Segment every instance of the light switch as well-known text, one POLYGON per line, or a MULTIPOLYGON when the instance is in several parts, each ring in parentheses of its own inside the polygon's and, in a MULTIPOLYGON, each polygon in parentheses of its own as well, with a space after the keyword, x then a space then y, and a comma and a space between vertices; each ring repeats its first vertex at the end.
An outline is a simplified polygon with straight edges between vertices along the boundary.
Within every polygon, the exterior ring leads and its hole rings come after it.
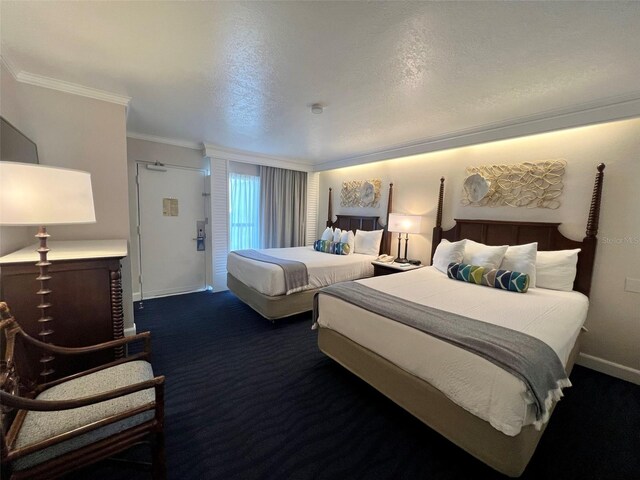
POLYGON ((625 283, 625 291, 629 292, 640 293, 640 279, 636 279, 630 278, 627 277, 625 283))

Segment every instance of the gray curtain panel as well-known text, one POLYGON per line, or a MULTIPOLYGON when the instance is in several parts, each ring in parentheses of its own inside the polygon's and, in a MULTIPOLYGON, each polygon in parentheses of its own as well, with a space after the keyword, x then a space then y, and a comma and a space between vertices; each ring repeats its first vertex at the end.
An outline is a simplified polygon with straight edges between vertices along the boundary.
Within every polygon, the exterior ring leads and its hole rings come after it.
POLYGON ((276 248, 301 246, 305 245, 306 229, 307 183, 307 173, 272 167, 260 166, 260 190, 262 248, 276 248))

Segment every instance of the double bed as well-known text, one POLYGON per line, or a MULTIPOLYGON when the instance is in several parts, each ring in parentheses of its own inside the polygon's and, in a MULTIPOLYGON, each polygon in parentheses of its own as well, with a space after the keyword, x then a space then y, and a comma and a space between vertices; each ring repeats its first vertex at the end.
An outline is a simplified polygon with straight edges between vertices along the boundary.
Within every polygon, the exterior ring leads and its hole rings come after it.
POLYGON ((311 246, 259 250, 259 253, 280 259, 304 263, 308 273, 308 284, 301 288, 294 290, 287 289, 283 268, 279 265, 243 256, 235 252, 229 252, 227 259, 227 287, 240 299, 270 321, 312 310, 314 294, 321 288, 339 282, 371 277, 373 273, 372 261, 381 253, 389 254, 390 235, 386 228, 393 201, 393 184, 389 185, 385 226, 381 225, 379 216, 337 215, 333 222, 332 189, 329 189, 327 219, 326 226, 355 232, 359 230, 366 231, 384 230, 377 255, 354 253, 347 255, 335 255, 317 251, 311 246))
MULTIPOLYGON (((369 305, 342 297, 329 289, 318 293, 314 310, 320 350, 363 379, 432 428, 480 460, 504 474, 515 477, 521 475, 533 454, 562 391, 552 392, 544 415, 540 415, 528 384, 516 375, 492 361, 441 337, 418 330, 369 305)), ((453 280, 432 267, 354 282, 372 296, 379 296, 397 305, 407 301, 421 309, 459 316, 524 334, 547 345, 560 362, 563 376, 569 376, 579 350, 580 335, 586 317, 596 244, 604 165, 599 165, 585 237, 581 242, 566 238, 558 230, 558 224, 483 220, 457 220, 451 230, 442 230, 443 178, 441 182, 432 255, 443 238, 452 242, 468 239, 490 245, 519 245, 538 241, 538 252, 580 248, 573 291, 560 291, 533 287, 523 294, 453 280)), ((533 369, 544 370, 544 365, 533 364, 533 369)))

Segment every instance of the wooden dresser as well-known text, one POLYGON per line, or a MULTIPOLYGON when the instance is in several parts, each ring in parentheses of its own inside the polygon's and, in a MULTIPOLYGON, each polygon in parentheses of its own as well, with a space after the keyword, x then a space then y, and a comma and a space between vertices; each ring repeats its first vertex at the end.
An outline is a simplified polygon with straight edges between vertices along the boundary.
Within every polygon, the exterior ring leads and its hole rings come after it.
MULTIPOLYGON (((58 345, 72 347, 91 345, 122 337, 124 333, 124 324, 120 260, 127 255, 127 240, 89 240, 85 241, 50 241, 48 259, 52 264, 49 269, 51 275, 50 286, 52 293, 49 298, 52 305, 49 314, 53 317, 51 342, 58 345)), ((0 258, 0 299, 7 302, 12 312, 25 331, 35 338, 38 338, 40 311, 36 308, 40 298, 36 293, 39 287, 36 248, 35 244, 0 258)), ((55 358, 52 366, 56 371, 54 378, 73 373, 121 357, 124 353, 122 349, 89 355, 55 358)), ((26 348, 29 364, 38 368, 39 352, 32 348, 26 348)), ((31 379, 38 372, 25 372, 31 379)))

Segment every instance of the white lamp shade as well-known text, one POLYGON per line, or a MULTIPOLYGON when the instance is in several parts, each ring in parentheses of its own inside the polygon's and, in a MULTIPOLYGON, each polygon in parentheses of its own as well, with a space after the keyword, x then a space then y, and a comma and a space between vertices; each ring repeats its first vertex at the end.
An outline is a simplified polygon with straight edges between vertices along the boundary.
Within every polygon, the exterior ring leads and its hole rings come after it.
POLYGON ((422 229, 422 217, 418 215, 408 215, 393 213, 389 214, 389 222, 388 231, 399 233, 421 233, 422 229))
POLYGON ((94 208, 90 173, 81 171, 40 165, 11 162, 0 162, 0 225, 24 226, 29 225, 43 226, 61 224, 93 223, 96 221, 94 208))

